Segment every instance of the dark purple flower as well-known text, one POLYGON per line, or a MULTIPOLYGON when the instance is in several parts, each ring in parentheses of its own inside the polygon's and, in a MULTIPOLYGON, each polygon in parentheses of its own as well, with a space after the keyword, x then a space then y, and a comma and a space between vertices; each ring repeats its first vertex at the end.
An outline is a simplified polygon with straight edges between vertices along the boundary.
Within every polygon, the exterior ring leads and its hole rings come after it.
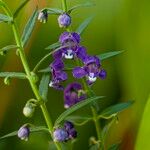
POLYGON ((104 69, 101 68, 101 66, 99 58, 95 56, 87 56, 83 59, 84 65, 83 67, 78 67, 74 68, 73 72, 73 76, 76 78, 81 78, 85 76, 87 77, 87 81, 90 86, 93 82, 97 81, 96 80, 98 76, 99 77, 103 79, 106 77, 106 73, 104 69))
POLYGON ((30 129, 26 126, 22 126, 18 131, 18 137, 22 140, 23 140, 27 141, 30 133, 30 129))
POLYGON ((84 62, 85 58, 86 60, 87 55, 86 48, 82 46, 78 46, 76 52, 76 56, 84 62))
POLYGON ((68 131, 72 129, 73 127, 74 129, 74 126, 72 122, 68 121, 67 120, 64 124, 64 128, 68 131))
POLYGON ((69 135, 69 139, 73 139, 77 137, 77 131, 73 128, 68 131, 69 135))
POLYGON ((48 19, 48 14, 46 9, 44 10, 42 10, 39 12, 38 19, 40 22, 46 23, 48 19))
POLYGON ((79 44, 80 42, 80 35, 78 33, 72 32, 73 33, 69 32, 64 32, 60 35, 59 40, 59 42, 64 45, 65 44, 69 42, 69 43, 72 42, 75 44, 79 44))
POLYGON ((55 141, 60 142, 64 142, 68 140, 69 136, 67 131, 66 130, 62 128, 60 128, 56 129, 53 133, 54 142, 55 141))
POLYGON ((70 84, 65 88, 64 93, 64 107, 67 108, 68 108, 81 101, 85 99, 86 97, 85 91, 84 93, 82 86, 80 85, 82 84, 76 83, 72 83, 70 84))
POLYGON ((61 14, 58 18, 58 22, 60 27, 68 27, 71 23, 71 18, 68 14, 64 13, 65 14, 61 14))
POLYGON ((49 86, 54 88, 58 90, 63 90, 63 86, 59 84, 62 83, 60 82, 67 80, 67 76, 66 72, 63 71, 64 67, 64 65, 61 59, 56 59, 55 61, 54 59, 54 63, 53 61, 50 66, 51 68, 52 75, 52 79, 49 84, 49 86))

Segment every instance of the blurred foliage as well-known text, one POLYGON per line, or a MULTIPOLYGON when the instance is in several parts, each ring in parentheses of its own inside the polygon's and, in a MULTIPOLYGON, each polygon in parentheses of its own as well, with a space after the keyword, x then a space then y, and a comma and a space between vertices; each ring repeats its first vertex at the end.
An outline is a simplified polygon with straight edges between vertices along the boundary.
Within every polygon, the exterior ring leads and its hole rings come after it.
MULTIPOLYGON (((108 134, 107 143, 108 145, 122 141, 121 146, 121 150, 133 150, 139 124, 149 92, 150 86, 150 79, 149 81, 150 71, 149 67, 150 65, 150 41, 149 43, 150 35, 150 10, 150 1, 146 0, 141 1, 137 0, 93 0, 96 4, 96 6, 77 10, 72 13, 73 17, 73 24, 72 28, 75 30, 80 23, 86 18, 91 15, 96 14, 96 15, 92 22, 82 36, 82 42, 88 49, 89 53, 94 54, 98 54, 115 50, 125 50, 124 53, 103 63, 103 67, 107 69, 108 75, 107 79, 103 81, 98 80, 93 88, 97 94, 107 96, 106 102, 99 107, 102 109, 108 105, 122 101, 135 100, 134 107, 120 114, 118 124, 114 124, 108 134)), ((40 109, 36 110, 35 117, 28 121, 23 115, 22 110, 27 100, 33 97, 30 87, 26 81, 12 80, 10 86, 5 86, 0 78, 0 136, 17 129, 27 121, 41 126, 45 124, 40 109)), ((42 56, 44 56, 48 51, 43 48, 57 41, 62 30, 58 28, 57 22, 55 16, 50 16, 47 24, 41 24, 38 22, 33 34, 31 40, 26 47, 26 53, 32 69, 42 56)), ((35 133, 35 134, 31 135, 29 142, 23 142, 14 137, 0 142, 0 149, 3 150, 7 149, 16 150, 35 150, 48 149, 48 145, 50 141, 47 141, 48 135, 35 133)), ((25 24, 35 8, 37 3, 41 9, 45 6, 53 7, 61 7, 60 0, 31 0, 18 17, 17 21, 19 25, 21 33, 25 24)), ((64 110, 63 105, 63 93, 54 90, 50 88, 48 98, 48 106, 50 114, 53 116, 53 121, 64 110)), ((22 71, 22 66, 14 51, 10 51, 5 57, 0 56, 0 71, 22 71)), ((83 128, 78 128, 79 136, 78 140, 75 144, 75 149, 87 149, 88 145, 88 137, 95 135, 95 130, 92 123, 90 123, 83 128), (82 148, 80 147, 82 142, 82 148)), ((14 44, 14 39, 9 25, 0 23, 0 47, 5 47, 3 46, 14 44)), ((15 10, 16 6, 19 4, 20 0, 11 1, 6 0, 12 10, 15 10)), ((68 0, 69 5, 72 6, 78 3, 84 2, 86 0, 68 0)), ((52 60, 51 57, 41 68, 46 68, 52 60)), ((85 114, 90 111, 85 108, 79 112, 85 114)), ((145 146, 144 150, 148 150, 145 146)))

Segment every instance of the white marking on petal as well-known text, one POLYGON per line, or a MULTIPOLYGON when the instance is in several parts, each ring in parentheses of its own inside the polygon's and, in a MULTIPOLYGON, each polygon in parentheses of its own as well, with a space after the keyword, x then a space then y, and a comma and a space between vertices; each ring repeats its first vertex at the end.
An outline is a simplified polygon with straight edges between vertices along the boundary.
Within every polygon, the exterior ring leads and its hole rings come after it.
POLYGON ((50 81, 49 86, 52 87, 53 87, 53 81, 50 81))
POLYGON ((68 59, 73 59, 74 55, 73 56, 73 51, 71 50, 67 50, 67 54, 65 54, 65 58, 68 59))
POLYGON ((95 77, 94 73, 89 73, 89 74, 88 78, 90 82, 95 82, 97 78, 98 77, 95 77))
POLYGON ((64 108, 68 109, 66 108, 69 108, 69 105, 65 104, 64 107, 64 108))

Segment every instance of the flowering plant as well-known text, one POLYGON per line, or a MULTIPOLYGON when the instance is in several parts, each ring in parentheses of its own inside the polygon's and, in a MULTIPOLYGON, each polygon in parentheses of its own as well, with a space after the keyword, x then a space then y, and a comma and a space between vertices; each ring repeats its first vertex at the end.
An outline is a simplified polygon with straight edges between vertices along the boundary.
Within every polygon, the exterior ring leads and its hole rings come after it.
MULTIPOLYGON (((24 116, 29 118, 34 116, 35 107, 40 107, 46 122, 47 127, 33 125, 29 123, 22 125, 18 131, 12 132, 0 138, 2 139, 17 135, 21 139, 27 141, 31 133, 37 131, 47 131, 51 137, 52 145, 59 150, 64 149, 64 144, 67 148, 70 140, 71 146, 77 141, 78 133, 75 126, 82 126, 91 121, 94 121, 97 137, 91 137, 89 147, 90 150, 94 149, 101 150, 106 149, 105 140, 106 135, 113 122, 117 121, 117 114, 128 107, 133 103, 131 101, 114 105, 101 110, 98 101, 102 101, 105 100, 105 96, 96 96, 96 95, 92 88, 98 78, 105 79, 107 74, 102 65, 103 60, 104 60, 122 53, 122 51, 118 51, 110 52, 98 55, 97 56, 88 54, 87 48, 81 45, 81 34, 92 20, 92 16, 87 19, 78 27, 76 31, 72 31, 71 25, 73 22, 71 15, 72 11, 80 7, 91 6, 94 4, 89 2, 75 6, 69 9, 68 9, 66 0, 62 0, 62 9, 52 8, 44 8, 41 10, 35 9, 25 27, 22 37, 20 35, 16 21, 17 16, 22 8, 27 4, 29 0, 24 0, 13 14, 6 4, 3 0, 0 0, 0 7, 4 10, 5 14, 0 14, 0 21, 11 25, 14 35, 16 43, 15 45, 9 45, 1 49, 0 52, 3 56, 11 49, 16 49, 16 54, 21 60, 25 72, 0 72, 0 77, 4 77, 4 83, 8 85, 12 78, 16 78, 28 80, 35 97, 27 101, 23 111, 24 116), (43 23, 47 23, 49 15, 57 15, 58 26, 66 30, 59 37, 58 42, 54 43, 46 48, 52 50, 40 60, 31 72, 24 50, 27 43, 31 35, 37 20, 43 23), (49 114, 46 106, 48 90, 50 87, 64 93, 64 107, 66 110, 56 119, 55 123, 53 123, 49 114), (77 116, 71 115, 76 111, 77 111, 85 106, 89 106, 91 110, 91 116, 77 116), (53 56, 53 62, 51 62, 49 67, 41 70, 39 69, 42 63, 51 56, 53 56), (68 70, 72 75, 75 81, 73 81, 68 83, 68 70), (38 73, 42 73, 42 78, 40 79, 39 88, 37 86, 39 78, 38 73), (109 120, 103 126, 100 123, 102 119, 109 120), (70 59, 69 64, 66 64, 66 59, 70 59)), ((118 149, 120 143, 110 145, 109 150, 118 149)))

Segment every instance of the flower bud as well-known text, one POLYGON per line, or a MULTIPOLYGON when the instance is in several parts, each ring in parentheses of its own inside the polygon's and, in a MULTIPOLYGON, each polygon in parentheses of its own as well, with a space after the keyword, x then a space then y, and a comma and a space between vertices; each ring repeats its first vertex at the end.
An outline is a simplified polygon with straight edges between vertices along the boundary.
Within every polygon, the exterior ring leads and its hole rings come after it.
POLYGON ((27 141, 29 137, 30 131, 30 129, 26 126, 25 125, 21 127, 18 131, 18 137, 22 140, 23 140, 27 141))
POLYGON ((68 14, 64 13, 65 14, 61 14, 58 18, 58 22, 60 27, 68 27, 71 23, 71 18, 68 14))
POLYGON ((46 23, 48 19, 48 14, 46 8, 45 10, 41 10, 39 13, 38 18, 39 21, 43 23, 46 23))
POLYGON ((72 122, 68 121, 67 120, 64 124, 64 127, 67 131, 73 128, 74 128, 74 126, 72 122))
POLYGON ((5 77, 4 80, 4 84, 9 85, 10 85, 10 77, 5 77))
POLYGON ((35 109, 35 107, 31 104, 29 103, 28 105, 27 103, 23 109, 23 114, 26 116, 24 117, 29 117, 29 118, 33 116, 35 109))
POLYGON ((62 128, 60 128, 56 129, 53 133, 54 141, 60 142, 64 142, 68 140, 69 136, 67 131, 66 130, 62 128))

